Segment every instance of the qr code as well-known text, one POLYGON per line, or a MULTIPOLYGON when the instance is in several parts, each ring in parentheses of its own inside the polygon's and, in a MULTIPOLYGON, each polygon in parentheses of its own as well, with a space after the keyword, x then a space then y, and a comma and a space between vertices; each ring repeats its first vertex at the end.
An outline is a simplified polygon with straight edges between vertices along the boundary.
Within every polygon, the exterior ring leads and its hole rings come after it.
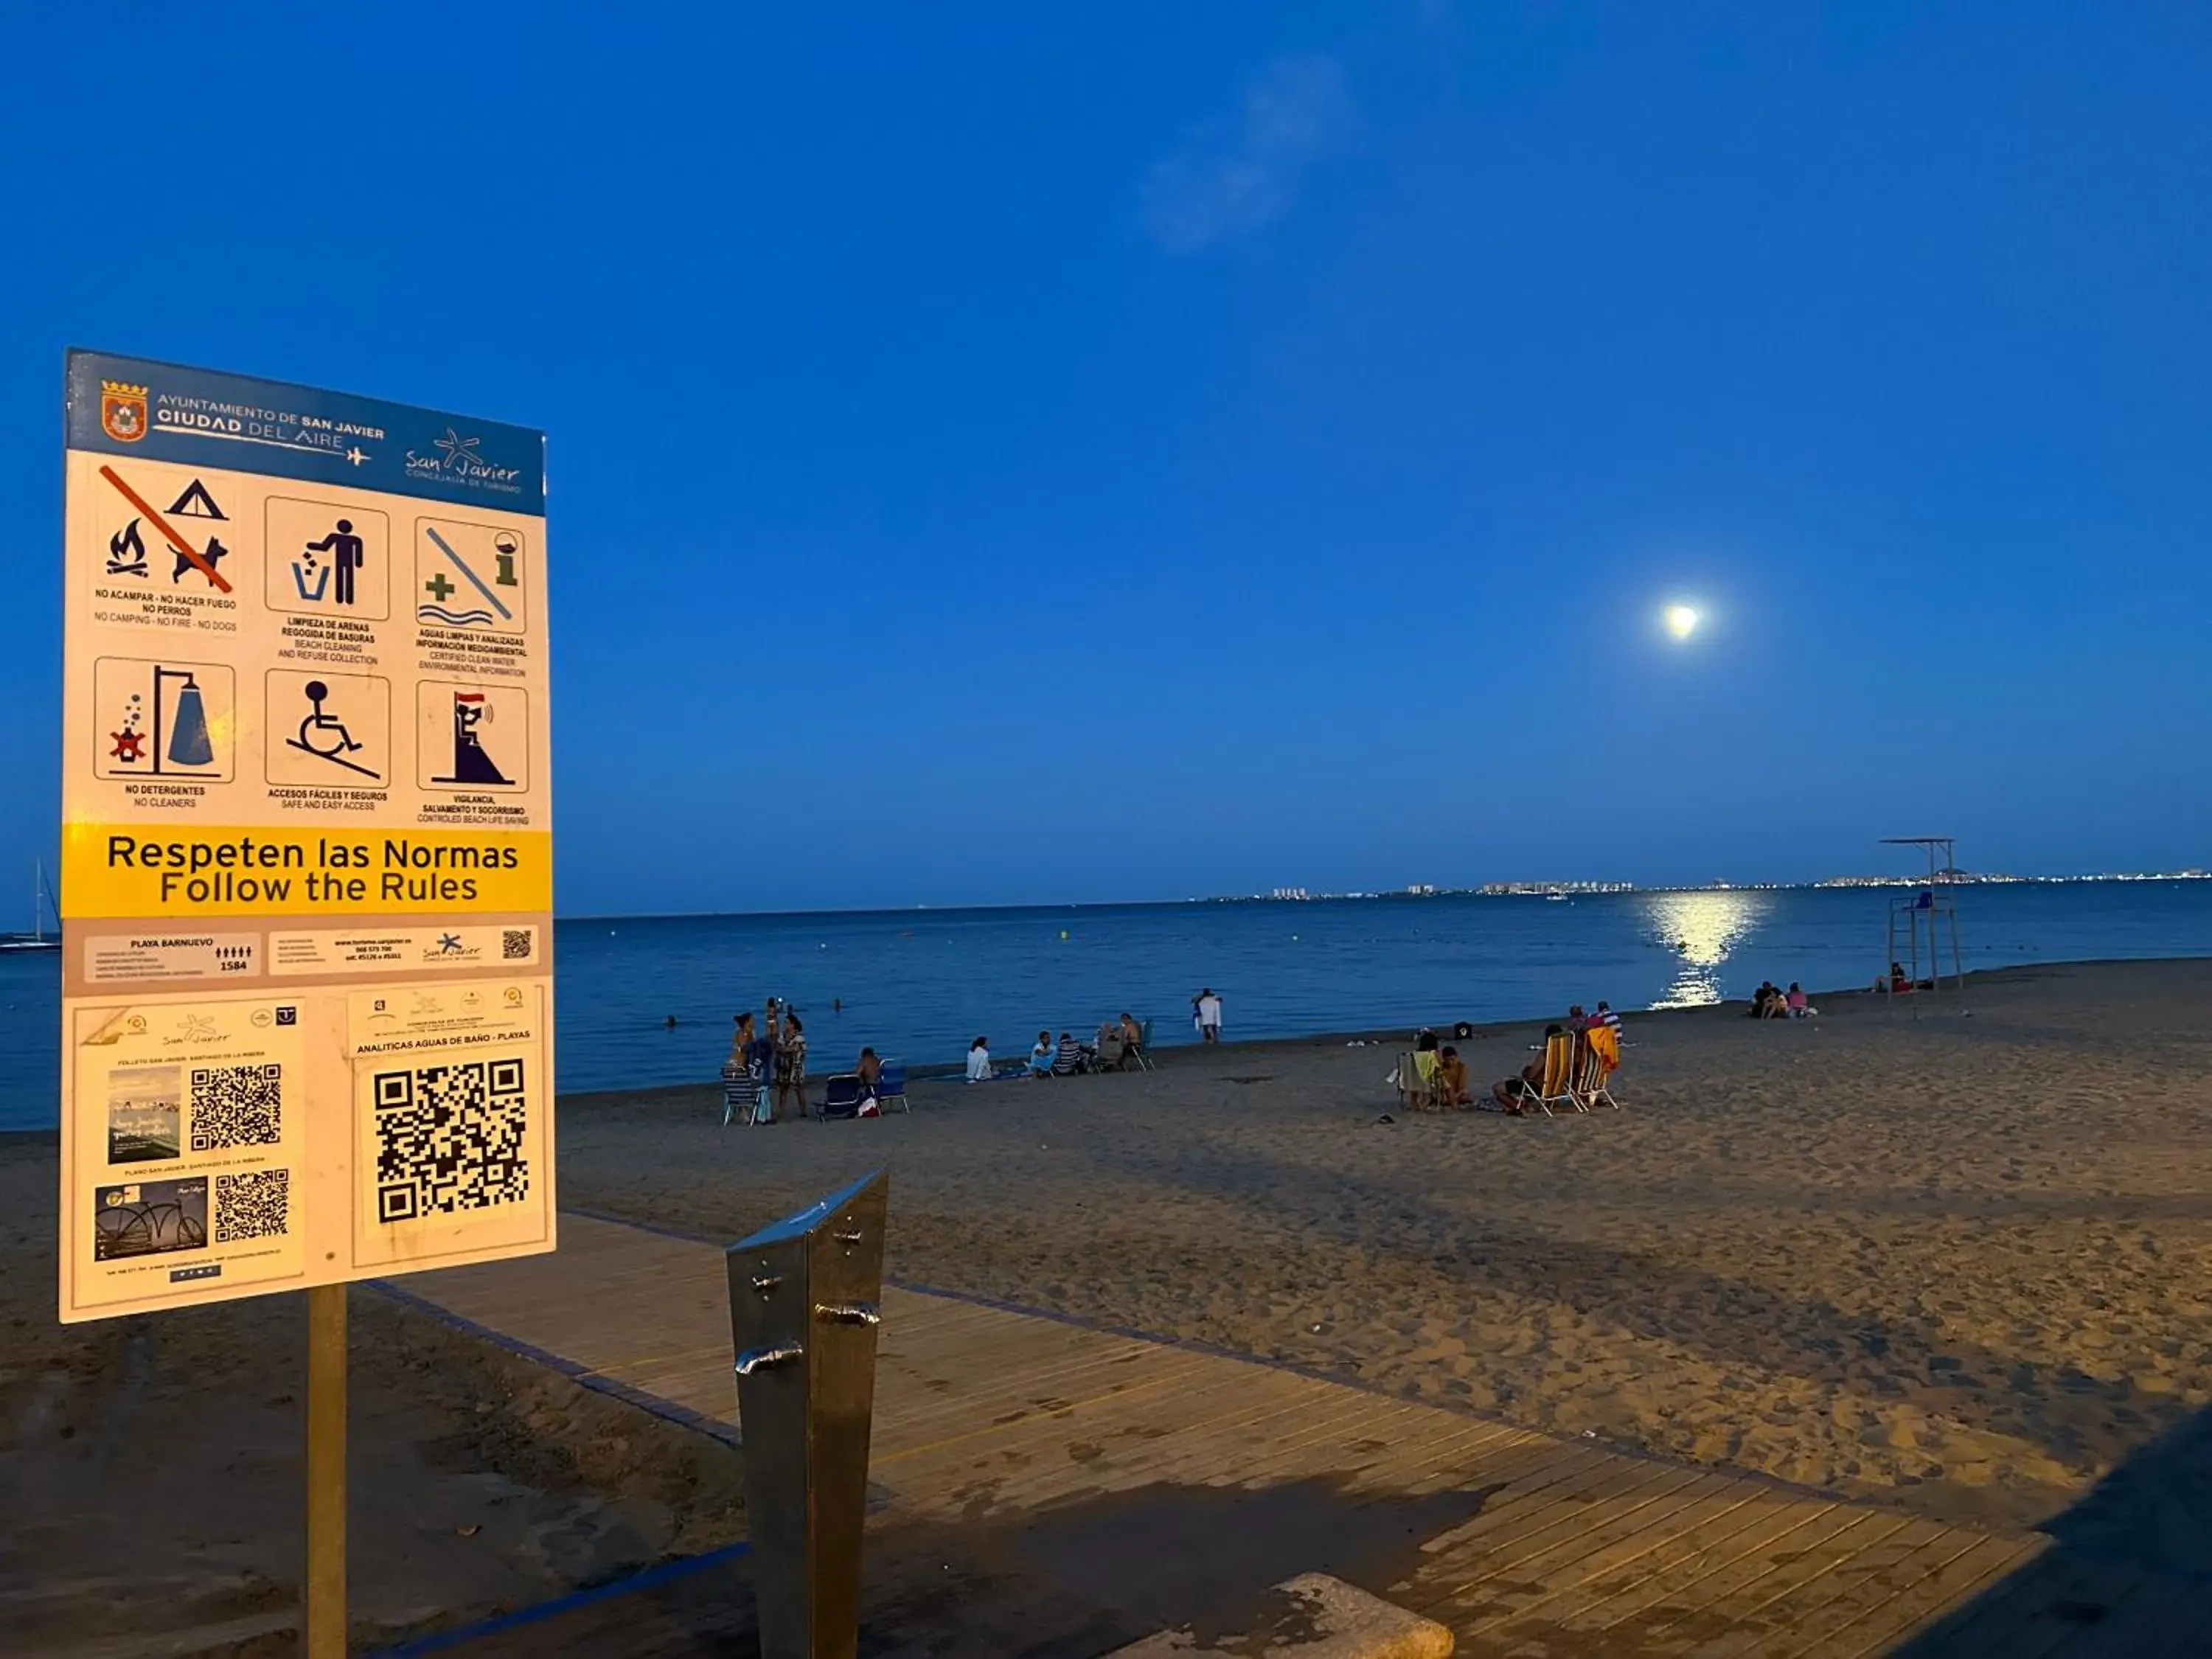
POLYGON ((523 1149, 527 1115, 524 1059, 517 1056, 375 1073, 373 1084, 378 1144, 377 1176, 379 1218, 386 1223, 520 1202, 529 1191, 529 1170, 523 1149))
POLYGON ((215 1179, 214 1242, 218 1244, 283 1236, 288 1231, 289 1203, 289 1170, 278 1170, 217 1175, 215 1179))
POLYGON ((278 1143, 282 1138, 282 1066, 276 1063, 193 1069, 190 1076, 191 1150, 198 1152, 278 1143))
POLYGON ((527 961, 533 954, 533 929, 526 927, 503 929, 501 952, 503 959, 510 961, 527 961))

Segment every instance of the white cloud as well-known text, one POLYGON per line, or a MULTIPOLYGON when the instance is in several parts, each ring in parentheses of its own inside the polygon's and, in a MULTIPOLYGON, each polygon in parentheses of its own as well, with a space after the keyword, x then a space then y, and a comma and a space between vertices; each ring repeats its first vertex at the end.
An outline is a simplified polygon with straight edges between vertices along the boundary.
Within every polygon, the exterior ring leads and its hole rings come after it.
POLYGON ((1141 188, 1141 204, 1146 224, 1155 240, 1170 252, 1186 253, 1266 225, 1288 210, 1308 166, 1331 144, 1350 120, 1352 103, 1338 64, 1324 56, 1304 54, 1278 58, 1263 69, 1247 87, 1237 112, 1194 127, 1177 149, 1152 165, 1141 188))

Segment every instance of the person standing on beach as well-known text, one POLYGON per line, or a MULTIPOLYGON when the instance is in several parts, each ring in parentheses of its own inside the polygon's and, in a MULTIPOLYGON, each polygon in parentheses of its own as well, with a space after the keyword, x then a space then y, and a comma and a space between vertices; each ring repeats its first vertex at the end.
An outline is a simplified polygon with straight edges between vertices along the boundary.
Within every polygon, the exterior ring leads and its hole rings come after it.
POLYGON ((782 1034, 777 1043, 775 1081, 776 1109, 780 1115, 787 1093, 796 1094, 799 1115, 804 1117, 806 1042, 800 1022, 795 1014, 787 1014, 782 1024, 782 1034))
POLYGON ((1208 1043, 1217 1043, 1220 1039, 1223 1010, 1221 999, 1208 988, 1202 989, 1196 1001, 1197 1017, 1202 1041, 1208 1043))

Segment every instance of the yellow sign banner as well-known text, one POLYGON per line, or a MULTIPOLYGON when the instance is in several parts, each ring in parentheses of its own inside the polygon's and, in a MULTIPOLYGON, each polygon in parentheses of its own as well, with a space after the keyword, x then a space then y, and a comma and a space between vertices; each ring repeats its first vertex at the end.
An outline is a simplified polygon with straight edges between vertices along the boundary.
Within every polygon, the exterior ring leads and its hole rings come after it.
POLYGON ((64 826, 61 911, 67 919, 144 919, 442 912, 485 914, 550 911, 552 891, 550 832, 543 830, 362 830, 76 823, 64 826))

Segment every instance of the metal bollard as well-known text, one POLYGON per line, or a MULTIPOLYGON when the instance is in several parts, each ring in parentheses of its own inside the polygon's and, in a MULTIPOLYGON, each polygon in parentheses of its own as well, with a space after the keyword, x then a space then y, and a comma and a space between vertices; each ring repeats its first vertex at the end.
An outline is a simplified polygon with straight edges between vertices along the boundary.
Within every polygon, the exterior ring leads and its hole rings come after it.
POLYGON ((861 1555, 889 1175, 881 1170, 731 1247, 726 1255, 762 1659, 853 1659, 857 1649, 861 1555))

